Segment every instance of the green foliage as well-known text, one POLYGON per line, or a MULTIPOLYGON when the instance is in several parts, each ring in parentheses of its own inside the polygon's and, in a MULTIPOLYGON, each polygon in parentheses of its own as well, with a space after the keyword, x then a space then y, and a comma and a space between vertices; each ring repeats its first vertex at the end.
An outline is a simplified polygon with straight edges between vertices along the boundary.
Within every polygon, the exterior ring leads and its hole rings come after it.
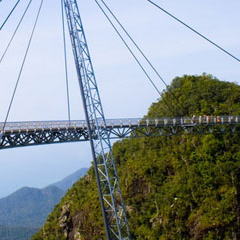
POLYGON ((36 240, 47 239, 49 240, 54 239, 52 240, 58 239, 59 240, 64 239, 64 233, 68 234, 71 230, 75 235, 78 231, 84 239, 91 239, 95 240, 100 239, 103 234, 103 223, 101 215, 101 210, 99 205, 99 201, 97 188, 93 168, 90 168, 87 175, 72 186, 72 187, 61 201, 60 204, 56 205, 55 210, 49 215, 45 224, 41 230, 31 239, 36 240), (61 228, 60 222, 64 222, 61 228), (67 208, 67 211, 63 210, 67 208))
MULTIPOLYGON (((192 239, 197 240, 240 239, 240 135, 236 134, 220 134, 195 136, 187 135, 168 137, 129 139, 116 142, 113 147, 113 151, 118 171, 121 186, 133 239, 160 240, 192 239)), ((147 117, 201 115, 240 114, 240 87, 236 84, 220 81, 210 75, 205 74, 201 76, 184 76, 180 78, 175 78, 163 96, 164 100, 170 104, 171 110, 167 108, 162 98, 150 107, 147 117)), ((78 232, 82 240, 105 239, 101 215, 93 169, 90 169, 87 175, 77 183, 68 192, 61 202, 49 216, 44 226, 32 240, 65 239, 71 239, 78 232), (68 212, 64 227, 61 223, 66 207, 68 212)))
POLYGON ((163 99, 168 102, 171 108, 171 112, 162 99, 157 103, 153 103, 149 111, 148 116, 151 117, 169 116, 173 116, 204 115, 225 115, 223 114, 240 115, 240 90, 239 86, 233 83, 226 82, 218 80, 210 75, 204 74, 200 76, 190 76, 184 75, 182 78, 178 77, 174 79, 168 89, 163 95, 163 99))

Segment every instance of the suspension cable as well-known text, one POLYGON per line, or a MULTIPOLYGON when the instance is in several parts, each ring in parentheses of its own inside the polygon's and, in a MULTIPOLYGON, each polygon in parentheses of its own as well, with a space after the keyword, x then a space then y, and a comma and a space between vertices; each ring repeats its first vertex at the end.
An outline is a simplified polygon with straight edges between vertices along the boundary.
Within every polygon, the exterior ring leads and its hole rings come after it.
POLYGON ((61 0, 61 6, 62 18, 62 22, 63 38, 64 52, 64 56, 65 72, 66 83, 67 99, 68 112, 68 116, 69 126, 70 126, 71 115, 70 114, 70 99, 69 86, 68 71, 67 56, 66 39, 65 25, 64 16, 63 0, 61 0))
POLYGON ((130 47, 124 39, 123 37, 117 29, 111 20, 108 16, 107 14, 98 2, 97 0, 95 0, 95 1, 100 9, 103 13, 104 15, 107 19, 115 31, 129 51, 137 63, 152 85, 164 102, 169 110, 173 115, 175 115, 172 109, 166 100, 163 95, 154 83, 150 76, 149 76, 147 72, 143 66, 133 52, 130 47))
MULTIPOLYGON (((160 96, 170 112, 174 115, 175 115, 174 111, 172 109, 172 105, 171 103, 171 107, 164 97, 162 93, 159 90, 145 70, 140 62, 134 54, 132 50, 131 50, 129 46, 123 38, 122 36, 113 23, 110 19, 107 14, 100 5, 97 0, 95 0, 96 3, 112 26, 127 48, 138 64, 153 86, 160 96)), ((129 38, 133 43, 140 53, 144 58, 157 75, 159 78, 164 84, 169 91, 170 93, 180 106, 183 110, 184 109, 182 104, 176 96, 172 91, 164 80, 150 61, 146 56, 141 49, 127 31, 118 19, 107 5, 103 0, 101 0, 105 6, 117 22, 129 38)), ((188 112, 187 115, 188 115, 190 119, 191 117, 188 112)))
POLYGON ((236 57, 232 54, 226 50, 222 47, 217 44, 208 38, 206 37, 202 34, 185 23, 181 20, 170 13, 155 3, 150 0, 146 0, 150 3, 168 15, 186 27, 198 35, 202 38, 204 39, 216 47, 220 50, 222 51, 237 61, 240 62, 240 59, 236 57))
POLYGON ((32 0, 30 0, 20 20, 10 40, 3 54, 0 59, 0 66, 2 62, 12 42, 22 22, 32 2, 32 0))
POLYGON ((117 29, 113 23, 104 10, 98 2, 99 1, 95 0, 96 3, 107 19, 118 35, 123 42, 124 44, 135 60, 146 76, 155 89, 163 100, 168 108, 171 112, 173 114, 174 114, 166 100, 164 99, 163 95, 154 83, 150 76, 148 74, 145 69, 136 56, 133 52, 130 47, 124 39, 123 37, 117 29))
POLYGON ((116 32, 125 45, 140 67, 151 83, 160 96, 161 96, 161 92, 160 91, 154 83, 151 78, 146 71, 143 66, 137 58, 127 43, 122 36, 113 23, 104 10, 98 2, 97 0, 95 0, 95 1, 100 9, 103 13, 116 32))
MULTIPOLYGON (((106 1, 102 0, 101 1, 109 12, 119 25, 128 37, 129 38, 140 53, 150 66, 156 74, 158 77, 169 91, 170 93, 180 105, 183 110, 183 107, 180 101, 179 100, 169 87, 165 80, 162 77, 156 69, 151 62, 144 53, 136 42, 131 36, 123 25, 110 8, 105 2, 106 1)), ((162 93, 161 96, 163 99, 162 93)), ((114 29, 116 30, 115 27, 114 29)))
POLYGON ((13 102, 16 92, 17 88, 19 84, 19 83, 26 60, 30 47, 33 37, 36 27, 39 17, 42 8, 43 2, 43 0, 41 0, 41 1, 36 18, 31 34, 27 47, 23 60, 20 70, 17 80, 12 96, 8 109, 3 126, 2 131, 0 135, 0 139, 2 137, 9 115, 13 102))
POLYGON ((16 4, 15 4, 13 8, 3 23, 0 28, 0 32, 4 26, 12 14, 16 8, 20 1, 21 0, 18 0, 16 4))
POLYGON ((136 42, 131 36, 126 29, 119 20, 109 7, 105 2, 104 0, 101 0, 104 5, 113 17, 117 22, 121 28, 122 28, 126 35, 127 35, 134 45, 138 50, 150 66, 157 75, 162 82, 163 82, 166 87, 168 86, 167 84, 156 69, 152 64, 145 54, 143 52, 139 46, 136 42))

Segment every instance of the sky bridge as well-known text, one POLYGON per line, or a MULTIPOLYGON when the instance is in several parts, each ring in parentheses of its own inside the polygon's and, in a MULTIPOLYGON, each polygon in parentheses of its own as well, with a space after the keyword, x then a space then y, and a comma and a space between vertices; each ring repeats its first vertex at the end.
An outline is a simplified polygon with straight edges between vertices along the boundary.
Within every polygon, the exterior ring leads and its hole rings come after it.
MULTIPOLYGON (((21 101, 15 100, 19 85, 22 85, 23 71, 28 60, 36 33, 36 29, 44 7, 44 0, 34 1, 30 0, 22 6, 23 1, 17 0, 15 4, 9 8, 1 21, 0 30, 5 35, 10 37, 2 50, 3 54, 0 58, 1 66, 7 52, 32 6, 32 2, 36 3, 35 11, 28 23, 32 23, 29 39, 23 50, 24 54, 21 63, 14 86, 12 95, 7 108, 3 123, 0 123, 0 149, 4 149, 28 146, 72 142, 89 141, 93 160, 106 236, 106 240, 131 240, 131 236, 120 185, 112 149, 112 140, 133 137, 143 137, 168 136, 190 134, 227 133, 239 132, 240 128, 240 116, 219 116, 165 117, 154 119, 135 118, 113 119, 106 119, 89 50, 77 0, 61 0, 59 6, 59 13, 61 17, 64 71, 58 71, 61 76, 65 76, 67 101, 63 105, 60 99, 63 95, 59 87, 59 77, 55 77, 57 84, 53 85, 54 78, 41 88, 36 87, 46 76, 42 75, 46 69, 54 70, 58 61, 57 38, 49 38, 50 30, 47 34, 46 45, 51 42, 51 48, 56 49, 52 66, 45 65, 45 60, 39 61, 34 69, 30 66, 32 77, 28 76, 28 79, 35 79, 36 89, 29 94, 21 94, 21 101), (54 91, 60 98, 54 111, 67 105, 68 121, 45 121, 13 122, 9 121, 13 104, 18 103, 18 111, 22 113, 24 98, 26 96, 26 103, 34 109, 35 115, 40 116, 49 112, 48 108, 49 102, 53 101, 54 91), (70 87, 69 82, 70 78, 78 80, 85 118, 85 120, 72 120, 72 105, 70 109, 70 87), (22 12, 11 36, 5 32, 18 9, 22 12), (73 56, 72 67, 74 62, 77 74, 73 77, 68 74, 75 71, 69 71, 68 60, 68 49, 72 49, 73 56), (44 101, 36 107, 31 101, 30 94, 36 95, 40 93, 44 97, 44 101), (67 28, 69 36, 69 45, 66 36, 67 28), (48 89, 51 97, 45 96, 48 89), (38 111, 42 106, 42 112, 38 111)), ((171 112, 171 105, 165 98, 164 92, 159 89, 159 82, 168 90, 182 108, 181 102, 168 86, 169 82, 165 81, 141 48, 132 37, 104 0, 95 0, 96 6, 110 24, 125 48, 133 58, 150 86, 156 89, 153 101, 160 97, 171 112), (157 78, 153 79, 150 72, 157 78)), ((167 62, 167 57, 163 55, 166 50, 163 41, 166 34, 159 34, 159 41, 153 42, 154 36, 150 37, 150 32, 156 33, 159 25, 154 26, 156 19, 152 19, 144 28, 141 24, 133 24, 134 28, 138 27, 144 30, 140 35, 142 40, 145 34, 151 42, 146 45, 153 49, 154 54, 162 55, 161 68, 166 70, 164 75, 168 74, 178 67, 180 62, 184 62, 182 58, 173 62, 174 57, 171 56, 171 61, 167 62), (146 32, 153 25, 152 31, 146 32)), ((176 17, 153 1, 147 0, 144 5, 144 14, 140 12, 141 19, 148 19, 154 14, 162 12, 172 18, 206 42, 239 64, 240 60, 233 51, 229 51, 176 17), (150 5, 152 10, 147 16, 145 10, 150 9, 150 5)), ((115 55, 113 51, 109 51, 111 58, 105 69, 108 80, 103 87, 104 95, 112 94, 106 102, 111 103, 115 97, 109 82, 118 77, 117 71, 108 64, 114 60, 121 60, 121 54, 115 55)), ((196 75, 196 66, 187 49, 183 49, 183 43, 177 46, 176 39, 180 40, 178 36, 166 38, 166 42, 173 41, 172 51, 180 53, 192 65, 184 64, 196 75)), ((141 85, 137 75, 124 83, 125 77, 119 77, 121 84, 114 86, 114 91, 122 93, 141 85)), ((49 11, 50 16, 45 22, 43 28, 43 36, 46 36, 47 27, 52 24, 55 30, 60 22, 52 23, 55 14, 57 5, 52 1, 46 1, 50 6, 43 11, 49 11)), ((94 26, 91 21, 94 16, 97 20, 97 26, 93 35, 93 45, 101 44, 99 38, 99 26, 103 26, 97 14, 89 14, 90 18, 87 22, 94 26)), ((98 63, 102 64, 108 62, 104 58, 111 43, 111 38, 106 34, 104 41, 107 47, 104 51, 101 45, 98 63)), ((148 91, 144 87, 142 93, 136 92, 141 99, 140 101, 136 100, 137 107, 142 106, 145 101, 144 97, 148 91)), ((125 116, 129 116, 126 112, 130 102, 135 100, 131 91, 130 99, 122 103, 125 116)), ((44 53, 48 51, 45 46, 39 47, 43 40, 38 35, 37 53, 44 53)), ((11 66, 10 72, 18 68, 15 59, 3 67, 11 66)), ((130 77, 127 61, 123 61, 124 71, 130 77)), ((212 72, 212 67, 207 68, 207 63, 201 72, 212 72)), ((197 51, 201 53, 205 52, 199 41, 197 51)), ((229 16, 224 18, 220 15, 223 21, 220 25, 222 30, 225 23, 229 16)), ((33 81, 28 81, 23 90, 29 89, 33 81)), ((3 75, 2 79, 8 79, 1 84, 9 85, 9 78, 3 75)), ((2 89, 2 99, 7 99, 5 94, 10 92, 2 89)), ((181 72, 173 76, 187 74, 181 65, 181 72)), ((168 29, 165 20, 161 20, 164 29, 168 29)), ((132 8, 135 13, 137 7, 142 4, 140 2, 132 8)), ((210 17, 217 13, 215 9, 210 11, 210 17)), ((189 39, 187 35, 185 45, 190 47, 189 39)), ((216 62, 219 70, 219 61, 212 57, 212 62, 216 62)), ((0 0, 5 7, 10 3, 0 0)), ((74 106, 78 106, 79 99, 74 101, 74 106)), ((208 57, 205 53, 203 57, 204 63, 208 57)), ((131 6, 131 2, 126 2, 127 8, 131 6)), ((33 119, 32 113, 25 114, 33 119)), ((234 34, 232 39, 240 39, 234 34)), ((17 40, 19 44, 25 46, 21 41, 17 40)), ((109 112, 115 111, 112 106, 109 112)), ((131 18, 132 14, 124 14, 131 18)), ((125 56, 125 51, 119 50, 125 56)), ((117 113, 121 116, 119 109, 117 109, 117 113)), ((92 4, 87 0, 86 5, 92 4)), ((24 30, 24 39, 27 34, 24 30)), ((126 98, 121 94, 121 99, 126 98)), ((229 36, 225 32, 223 36, 229 36)), ((124 4, 120 1, 119 6, 124 4)), ((20 54, 17 50, 16 56, 20 54)), ((127 21, 132 22, 132 18, 127 21)), ((98 69, 103 69, 102 65, 98 69)), ((236 65, 238 70, 240 65, 236 65)), ((211 8, 207 5, 207 9, 211 8)))
MULTIPOLYGON (((92 123, 92 129, 100 128, 107 129, 107 133, 111 139, 115 139, 139 137, 160 136, 167 136, 185 134, 201 134, 225 132, 225 131, 232 132, 239 131, 240 125, 240 116, 227 116, 200 116, 191 118, 189 117, 179 117, 173 118, 165 117, 153 119, 132 118, 116 119, 106 119, 105 122, 101 120, 97 122, 92 123)), ((86 120, 72 120, 70 121, 41 121, 19 122, 8 122, 5 127, 0 142, 0 149, 11 148, 35 145, 49 144, 69 142, 89 141, 89 136, 86 120)), ((2 128, 4 123, 0 123, 0 128, 2 128)))

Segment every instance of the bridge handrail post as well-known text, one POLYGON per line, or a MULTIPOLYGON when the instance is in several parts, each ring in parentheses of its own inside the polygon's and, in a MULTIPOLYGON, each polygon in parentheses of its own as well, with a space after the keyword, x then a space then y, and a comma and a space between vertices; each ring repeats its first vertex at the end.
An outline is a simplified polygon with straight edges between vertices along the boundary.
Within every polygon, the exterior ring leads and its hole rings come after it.
POLYGON ((199 124, 203 123, 202 122, 202 116, 199 116, 198 121, 199 119, 199 124))
POLYGON ((146 120, 146 125, 149 126, 149 119, 146 120))
POLYGON ((173 122, 174 127, 176 124, 176 119, 174 117, 173 122))
POLYGON ((180 122, 182 126, 184 122, 183 118, 180 118, 180 122))
POLYGON ((213 119, 214 124, 218 123, 217 122, 217 118, 215 116, 213 119))
POLYGON ((165 117, 164 122, 165 127, 166 126, 168 122, 168 121, 165 117))
POLYGON ((133 126, 132 125, 132 123, 130 119, 129 121, 129 127, 133 126))

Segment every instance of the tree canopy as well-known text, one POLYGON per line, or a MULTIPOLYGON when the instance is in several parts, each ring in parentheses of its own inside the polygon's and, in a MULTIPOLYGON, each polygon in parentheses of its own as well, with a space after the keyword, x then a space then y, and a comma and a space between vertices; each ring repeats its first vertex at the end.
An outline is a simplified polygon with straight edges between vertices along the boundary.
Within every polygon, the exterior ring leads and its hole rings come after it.
MULTIPOLYGON (((113 151, 116 163, 133 239, 159 240, 188 239, 201 240, 240 239, 240 138, 239 133, 227 133, 225 134, 189 135, 132 139, 127 139, 116 142, 113 147, 113 151)), ((225 114, 240 115, 240 88, 237 84, 221 81, 210 75, 204 74, 200 76, 185 76, 175 78, 157 102, 152 104, 146 117, 201 115, 220 115, 225 114)), ((42 229, 34 236, 32 240, 71 239, 80 239, 84 240, 105 239, 100 207, 98 199, 97 190, 93 169, 91 168, 86 176, 74 185, 50 215, 42 229)))

